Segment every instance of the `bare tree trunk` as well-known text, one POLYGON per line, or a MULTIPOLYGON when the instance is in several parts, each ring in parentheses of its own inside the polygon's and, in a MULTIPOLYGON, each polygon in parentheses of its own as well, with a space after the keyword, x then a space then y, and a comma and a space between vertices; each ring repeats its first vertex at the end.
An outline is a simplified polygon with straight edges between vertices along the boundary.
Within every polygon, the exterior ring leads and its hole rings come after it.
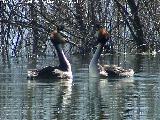
POLYGON ((144 38, 143 29, 142 31, 142 26, 138 13, 138 6, 136 6, 135 0, 127 0, 129 6, 131 10, 131 12, 133 16, 133 24, 134 30, 136 34, 136 39, 135 40, 138 46, 139 46, 138 49, 139 52, 143 52, 147 51, 147 46, 143 44, 147 43, 146 42, 144 38))
POLYGON ((89 42, 87 36, 86 38, 87 34, 86 25, 84 19, 85 21, 85 15, 84 11, 85 13, 85 8, 84 7, 85 1, 81 0, 72 0, 74 4, 76 11, 76 16, 75 17, 78 24, 78 27, 81 32, 83 38, 81 42, 82 44, 81 48, 81 52, 84 53, 88 52, 88 47, 86 47, 86 44, 88 46, 89 42))
MULTIPOLYGON (((7 49, 8 42, 5 37, 6 31, 5 30, 5 26, 6 26, 3 22, 1 24, 1 31, 0 31, 1 33, 0 37, 1 35, 1 45, 0 43, 1 49, 1 54, 4 62, 9 59, 8 52, 8 47, 7 49)), ((0 13, 2 17, 1 17, 2 22, 4 20, 3 19, 5 18, 4 12, 5 6, 1 3, 0 7, 2 7, 0 9, 1 13, 0 13)))
POLYGON ((125 22, 127 25, 130 31, 132 36, 133 36, 133 38, 137 45, 137 51, 139 52, 143 52, 147 51, 148 47, 147 49, 146 41, 145 41, 143 32, 141 23, 140 19, 138 15, 138 6, 137 8, 136 4, 134 0, 127 0, 127 2, 131 10, 132 17, 128 16, 129 15, 128 11, 126 11, 124 7, 117 1, 119 0, 115 0, 116 3, 125 21, 125 22), (133 28, 131 27, 132 25, 133 27, 133 28))
POLYGON ((38 30, 36 24, 37 26, 37 12, 33 9, 36 9, 33 7, 36 7, 32 4, 30 4, 30 13, 31 11, 30 15, 31 13, 32 27, 33 41, 33 51, 32 52, 35 57, 37 56, 38 48, 37 50, 38 44, 38 39, 39 41, 38 34, 38 30))

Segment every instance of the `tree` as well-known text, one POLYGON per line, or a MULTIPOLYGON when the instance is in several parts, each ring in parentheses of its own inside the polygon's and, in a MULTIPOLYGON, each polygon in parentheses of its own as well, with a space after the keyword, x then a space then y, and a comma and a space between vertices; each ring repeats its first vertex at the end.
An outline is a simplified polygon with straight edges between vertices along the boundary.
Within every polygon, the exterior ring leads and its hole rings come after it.
POLYGON ((112 41, 114 42, 114 47, 115 51, 122 52, 131 52, 136 49, 139 53, 151 48, 150 46, 154 44, 154 48, 159 49, 160 44, 159 37, 159 12, 157 8, 159 7, 158 0, 151 1, 121 0, 69 0, 55 0, 51 3, 47 3, 47 1, 39 0, 32 0, 33 3, 26 3, 25 0, 21 1, 8 0, 5 4, 1 2, 1 13, 2 19, 0 19, 1 27, 2 39, 0 43, 3 48, 3 55, 7 50, 7 54, 18 55, 23 52, 24 54, 38 55, 46 53, 46 49, 48 44, 49 34, 54 27, 58 25, 62 24, 66 27, 63 32, 64 36, 67 36, 68 41, 72 41, 71 48, 73 48, 73 45, 77 44, 79 47, 74 49, 70 49, 74 54, 75 52, 82 53, 90 53, 92 48, 94 48, 96 39, 94 36, 97 30, 96 25, 97 22, 108 29, 110 32, 112 41))

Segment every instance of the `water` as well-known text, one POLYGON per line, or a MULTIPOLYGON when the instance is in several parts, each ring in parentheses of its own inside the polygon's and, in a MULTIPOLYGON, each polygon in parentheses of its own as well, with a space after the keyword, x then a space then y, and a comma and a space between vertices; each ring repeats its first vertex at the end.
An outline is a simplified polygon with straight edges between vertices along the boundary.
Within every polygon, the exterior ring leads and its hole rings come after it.
MULTIPOLYGON (((107 120, 105 119, 114 120, 122 120, 124 119, 129 120, 133 119, 135 120, 139 119, 144 120, 156 120, 160 119, 160 61, 160 56, 136 55, 128 55, 114 56, 112 57, 107 55, 101 59, 101 63, 113 63, 118 64, 127 68, 131 67, 135 70, 136 74, 133 78, 113 79, 109 79, 89 78, 88 74, 88 70, 89 56, 73 56, 70 60, 72 64, 73 76, 74 76, 73 80, 52 82, 45 82, 31 81, 26 79, 27 75, 26 73, 27 69, 30 65, 24 58, 19 58, 18 61, 13 58, 10 62, 5 62, 1 61, 0 66, 0 119, 3 120, 72 120, 107 120)), ((44 58, 39 60, 37 66, 38 67, 55 64, 57 63, 57 61, 53 61, 52 57, 48 57, 47 60, 44 58)))

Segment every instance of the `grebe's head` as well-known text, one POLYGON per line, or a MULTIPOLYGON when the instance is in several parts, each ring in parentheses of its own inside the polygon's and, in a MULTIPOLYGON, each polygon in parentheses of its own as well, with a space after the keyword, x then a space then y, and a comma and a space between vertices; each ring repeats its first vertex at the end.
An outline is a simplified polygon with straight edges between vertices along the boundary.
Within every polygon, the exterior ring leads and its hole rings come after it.
POLYGON ((104 28, 100 28, 98 31, 98 40, 97 38, 98 42, 99 43, 104 44, 108 41, 109 37, 109 35, 108 31, 104 28))
POLYGON ((98 37, 97 35, 97 43, 100 43, 104 45, 108 40, 109 38, 109 34, 106 28, 101 25, 99 21, 97 21, 95 25, 95 27, 97 31, 98 35, 97 33, 98 37))
POLYGON ((57 26, 56 30, 54 30, 54 31, 50 33, 51 42, 54 44, 62 44, 66 43, 66 41, 60 33, 60 30, 61 32, 64 28, 64 26, 57 26))

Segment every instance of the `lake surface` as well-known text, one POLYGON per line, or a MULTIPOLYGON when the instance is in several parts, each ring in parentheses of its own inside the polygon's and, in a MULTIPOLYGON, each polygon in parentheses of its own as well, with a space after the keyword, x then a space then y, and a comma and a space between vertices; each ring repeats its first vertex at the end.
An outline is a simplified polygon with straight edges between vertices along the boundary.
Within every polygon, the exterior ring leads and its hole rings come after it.
MULTIPOLYGON (((70 60, 72 64, 73 80, 64 80, 53 82, 44 82, 29 80, 27 80, 27 69, 35 66, 29 62, 24 58, 19 58, 17 59, 13 58, 8 62, 0 61, 0 119, 3 120, 71 120, 107 120, 105 119, 114 120, 121 120, 125 119, 128 120, 160 120, 160 55, 153 56, 151 55, 122 55, 112 56, 106 55, 101 58, 100 62, 104 64, 117 64, 124 67, 129 68, 133 68, 136 73, 134 77, 130 78, 125 78, 121 79, 115 78, 102 79, 96 78, 89 78, 88 71, 88 65, 90 56, 71 56, 70 60)), ((58 63, 57 58, 56 60, 51 57, 45 58, 39 58, 36 68, 40 68, 48 65, 53 65, 58 63)))

